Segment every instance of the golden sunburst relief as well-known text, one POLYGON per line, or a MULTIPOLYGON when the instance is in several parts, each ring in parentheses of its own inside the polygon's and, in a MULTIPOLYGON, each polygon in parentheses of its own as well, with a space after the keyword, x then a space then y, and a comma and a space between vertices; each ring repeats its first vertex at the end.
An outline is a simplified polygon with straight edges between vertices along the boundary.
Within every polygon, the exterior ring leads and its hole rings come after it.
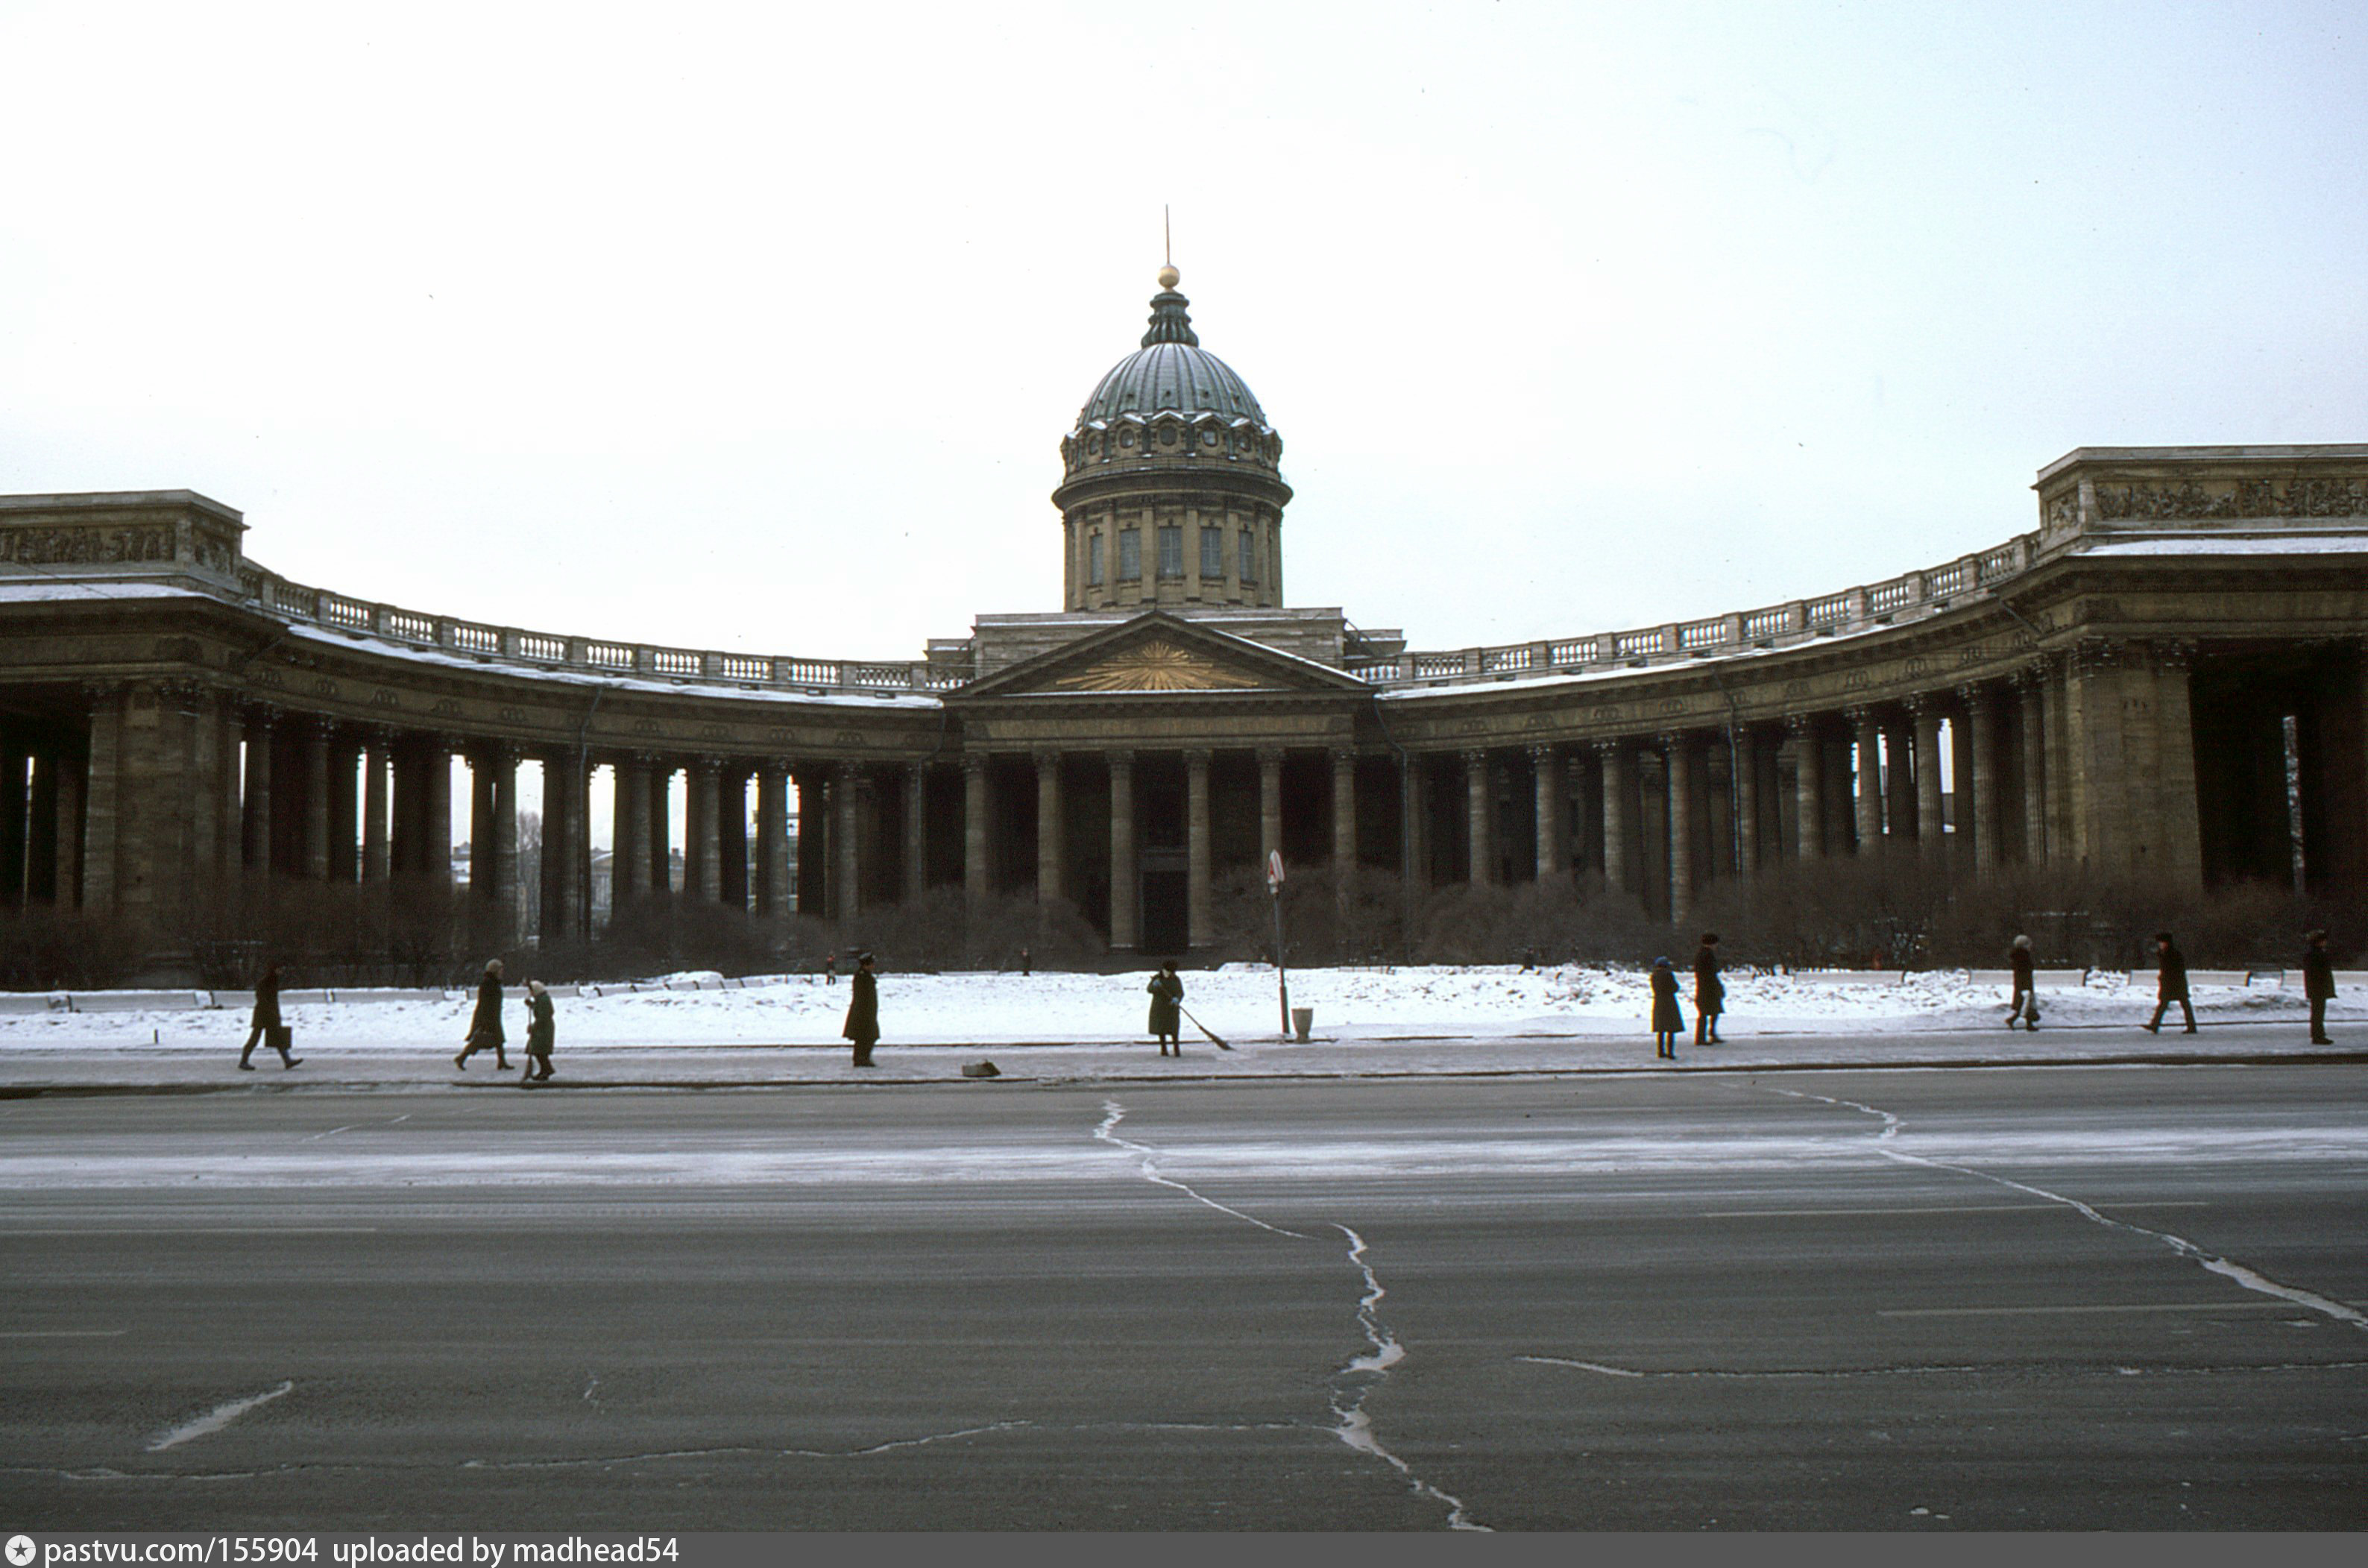
POLYGON ((1099 691, 1167 691, 1257 688, 1261 683, 1255 676, 1227 668, 1208 657, 1165 640, 1151 640, 1116 653, 1079 672, 1053 683, 1059 689, 1099 691))

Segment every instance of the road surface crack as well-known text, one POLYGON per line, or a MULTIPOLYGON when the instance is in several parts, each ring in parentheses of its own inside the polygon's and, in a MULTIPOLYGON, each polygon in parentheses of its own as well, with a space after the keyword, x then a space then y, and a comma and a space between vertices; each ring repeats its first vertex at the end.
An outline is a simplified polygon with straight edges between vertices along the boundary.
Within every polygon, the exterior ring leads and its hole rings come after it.
MULTIPOLYGON (((1360 1273, 1365 1289, 1357 1307, 1357 1321, 1370 1348, 1353 1357, 1330 1378, 1334 1436, 1352 1449, 1382 1460, 1397 1471, 1414 1494, 1435 1500, 1447 1507, 1449 1527, 1454 1530, 1486 1532, 1489 1528, 1471 1521, 1464 1503, 1417 1477, 1406 1463, 1381 1444, 1363 1405, 1406 1352, 1374 1312, 1386 1293, 1367 1258, 1365 1241, 1350 1227, 1334 1222, 1334 1228, 1349 1240, 1348 1260, 1360 1273)), ((1097 1139, 1136 1155, 1140 1174, 1156 1184, 1176 1190, 1208 1207, 1280 1236, 1310 1241, 1317 1238, 1283 1229, 1219 1202, 1157 1171, 1157 1151, 1118 1135, 1117 1129, 1126 1113, 1122 1104, 1112 1098, 1104 1102, 1105 1117, 1093 1132, 1097 1139)))
POLYGON ((1799 1091, 1770 1087, 1766 1092, 1849 1108, 1881 1119, 1884 1126, 1875 1139, 1878 1153, 1895 1162, 1968 1176, 2066 1207, 2098 1226, 2156 1241, 2186 1259, 2251 1291, 2283 1300, 2362 1330, 2368 1330, 2368 1313, 2320 1294, 2271 1278, 2255 1269, 2215 1254, 2177 1234, 2111 1218, 2081 1200, 1970 1166, 1909 1153, 1890 1145, 1904 1125, 1897 1115, 1862 1103, 1799 1091))

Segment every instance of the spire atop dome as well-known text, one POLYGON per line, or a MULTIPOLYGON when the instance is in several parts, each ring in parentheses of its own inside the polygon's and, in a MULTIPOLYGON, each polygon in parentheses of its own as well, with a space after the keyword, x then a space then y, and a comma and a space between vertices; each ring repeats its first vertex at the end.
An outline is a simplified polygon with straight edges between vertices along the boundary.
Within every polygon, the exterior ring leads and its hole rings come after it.
POLYGON ((1165 287, 1151 300, 1152 311, 1148 329, 1141 340, 1141 347, 1146 349, 1161 344, 1178 344, 1197 347, 1199 340, 1191 326, 1188 311, 1189 300, 1172 287, 1178 276, 1173 267, 1161 269, 1160 280, 1165 287))

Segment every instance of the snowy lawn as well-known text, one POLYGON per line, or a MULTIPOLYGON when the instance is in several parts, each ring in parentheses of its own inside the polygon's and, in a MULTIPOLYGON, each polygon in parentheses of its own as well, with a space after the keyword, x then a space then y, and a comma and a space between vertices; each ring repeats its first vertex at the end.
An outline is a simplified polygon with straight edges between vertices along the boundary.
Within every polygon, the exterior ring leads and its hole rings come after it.
MULTIPOLYGON (((1574 967, 1537 970, 1477 966, 1295 971, 1290 977, 1292 1005, 1315 1009, 1315 1038, 1337 1041, 1645 1036, 1650 1002, 1643 971, 1574 967)), ((1113 1043, 1144 1040, 1149 971, 1116 975, 983 973, 881 975, 884 1040, 898 1044, 1113 1043)), ((557 995, 561 1049, 588 1047, 820 1045, 836 1043, 851 987, 803 976, 740 989, 614 992, 596 996, 557 995)), ((1801 1034, 1884 1035, 1999 1027, 2005 989, 1957 971, 1848 983, 1796 976, 1730 974, 1723 1034, 1738 1039, 1801 1034)), ((99 995, 76 998, 88 1010, 0 1016, 0 1052, 78 1049, 99 1043, 218 1048, 245 1037, 244 1002, 220 1008, 114 1006, 99 995)), ((470 998, 375 1000, 357 990, 333 1004, 292 1002, 283 1009, 302 1051, 307 1044, 457 1051, 472 1007, 470 998)), ((1235 1040, 1274 1040, 1281 1028, 1272 969, 1233 964, 1216 971, 1185 971, 1186 1008, 1216 1033, 1235 1040)), ((2138 1024, 2152 1007, 2153 976, 2098 973, 2085 985, 2043 990, 2042 1035, 2051 1028, 2138 1024)), ((2211 1018, 2301 1023, 2307 1009, 2294 988, 2196 985, 2198 1013, 2211 1018)), ((2368 993, 2348 990, 2329 1014, 2340 1020, 2368 1017, 2368 993)), ((522 987, 510 987, 507 1027, 514 1047, 526 1033, 522 987)), ((1683 1008, 1691 1023, 1691 976, 1681 974, 1683 1008)))

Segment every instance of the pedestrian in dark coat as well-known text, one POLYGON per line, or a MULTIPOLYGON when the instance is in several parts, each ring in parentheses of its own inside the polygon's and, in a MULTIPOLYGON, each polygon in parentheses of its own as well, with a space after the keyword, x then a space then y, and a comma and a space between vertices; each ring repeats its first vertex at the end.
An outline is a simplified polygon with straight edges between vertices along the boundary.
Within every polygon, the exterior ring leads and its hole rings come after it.
POLYGON ((2027 935, 2019 935, 2014 939, 2009 954, 2012 985, 2007 1026, 2010 1031, 2019 1018, 2025 1021, 2027 1031, 2035 1032, 2039 1008, 2036 995, 2034 965, 2031 940, 2027 935))
POLYGON ((2157 1032, 2168 1006, 2176 1001, 2181 1007, 2185 1021, 2185 1033, 2194 1034, 2197 1030, 2189 993, 2186 966, 2169 932, 2159 932, 2156 937, 2158 960, 2157 1005, 2145 1028, 2151 1033, 2157 1032))
POLYGON ((454 1057, 456 1067, 463 1069, 469 1057, 483 1049, 492 1049, 495 1055, 497 1072, 510 1069, 506 1057, 506 1039, 502 1018, 504 994, 502 983, 503 965, 500 960, 488 960, 477 992, 476 1002, 463 1050, 454 1057))
POLYGON ((2325 1028, 2326 1006, 2336 994, 2331 960, 2327 949, 2328 934, 2323 929, 2308 932, 2306 950, 2303 961, 2305 996, 2310 1007, 2310 1040, 2317 1044, 2333 1044, 2325 1028))
POLYGON ((1653 999, 1652 1026, 1656 1038, 1656 1058, 1675 1059, 1674 1042, 1678 1035, 1685 1029, 1685 1023, 1677 1000, 1678 986, 1670 959, 1665 956, 1656 959, 1649 978, 1653 999))
POLYGON ((853 1065, 860 1068, 873 1066, 872 1051, 880 1038, 876 978, 872 954, 861 953, 852 978, 852 994, 842 1033, 853 1045, 853 1065))
POLYGON ((1148 1017, 1148 1030, 1159 1040, 1162 1057, 1171 1054, 1180 1058, 1180 1003, 1185 994, 1184 987, 1172 964, 1164 963, 1146 986, 1152 998, 1148 1017))
POLYGON ((1718 951, 1719 937, 1715 932, 1704 933, 1693 960, 1694 999, 1697 1011, 1695 1032, 1697 1046, 1721 1043, 1716 1033, 1717 1019, 1723 1012, 1724 992, 1718 951))
POLYGON ((288 1034, 282 1023, 279 1003, 280 978, 278 965, 270 964, 256 983, 250 1031, 238 1060, 239 1070, 253 1070, 249 1058, 259 1041, 265 1042, 279 1055, 285 1068, 291 1068, 302 1060, 290 1055, 288 1034))
POLYGON ((519 1086, 526 1087, 539 1081, 547 1081, 552 1076, 552 1059, 555 1037, 554 1006, 542 982, 531 980, 528 983, 529 1024, 526 1046, 528 1061, 519 1086))

